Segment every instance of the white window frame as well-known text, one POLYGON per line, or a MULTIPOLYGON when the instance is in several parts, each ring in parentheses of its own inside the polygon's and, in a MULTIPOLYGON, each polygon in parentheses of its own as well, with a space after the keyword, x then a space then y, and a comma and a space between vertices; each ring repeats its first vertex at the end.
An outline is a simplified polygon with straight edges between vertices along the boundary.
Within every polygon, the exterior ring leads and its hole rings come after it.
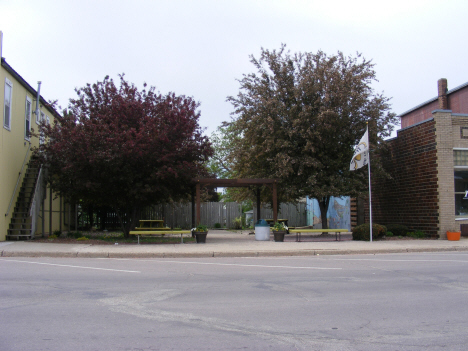
POLYGON ((4 118, 3 123, 4 128, 10 131, 11 131, 12 117, 12 103, 13 87, 13 83, 7 78, 5 78, 5 84, 4 99, 3 114, 4 118), (9 103, 9 108, 8 125, 6 122, 6 109, 7 99, 9 103), (10 96, 8 97, 6 96, 7 92, 7 86, 9 86, 10 90, 10 96))
MULTIPOLYGON (((458 213, 457 215, 457 211, 459 211, 459 209, 457 209, 457 202, 455 199, 455 209, 456 211, 455 216, 455 220, 464 220, 468 219, 468 217, 466 214, 462 214, 458 213)), ((464 171, 468 170, 468 165, 454 165, 454 172, 459 171, 464 171)), ((464 151, 468 152, 468 148, 453 148, 453 151, 464 151)), ((461 191, 454 191, 454 196, 466 194, 466 190, 465 193, 461 191)))
POLYGON ((32 112, 32 100, 30 97, 26 96, 25 109, 25 132, 24 137, 25 135, 25 140, 29 141, 30 140, 32 112), (29 105, 29 114, 28 111, 28 103, 29 105))

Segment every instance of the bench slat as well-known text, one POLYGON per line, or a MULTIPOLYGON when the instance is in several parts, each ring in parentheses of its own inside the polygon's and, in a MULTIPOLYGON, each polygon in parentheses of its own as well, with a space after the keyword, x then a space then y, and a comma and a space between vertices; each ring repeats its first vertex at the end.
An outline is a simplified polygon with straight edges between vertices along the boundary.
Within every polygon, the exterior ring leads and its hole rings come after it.
POLYGON ((174 234, 180 234, 181 238, 181 243, 183 243, 183 234, 189 234, 193 233, 189 230, 176 230, 170 231, 172 230, 166 231, 168 230, 163 231, 159 230, 145 231, 141 231, 136 230, 138 231, 131 231, 130 230, 129 235, 137 235, 138 239, 138 244, 140 243, 139 238, 140 240, 140 235, 163 235, 169 234, 167 235, 174 234))
POLYGON ((132 231, 169 231, 172 230, 168 227, 137 227, 132 231))
POLYGON ((191 234, 191 231, 189 230, 176 230, 172 231, 162 230, 154 230, 150 231, 131 231, 130 230, 129 235, 154 235, 173 234, 191 234))
POLYGON ((323 232, 349 232, 349 230, 347 229, 291 229, 288 231, 295 233, 311 233, 318 232, 316 233, 323 232))
POLYGON ((338 240, 338 236, 339 234, 339 239, 341 242, 341 233, 344 232, 349 232, 349 230, 347 229, 290 229, 289 232, 292 233, 296 233, 296 242, 302 241, 301 240, 301 234, 304 233, 321 233, 326 232, 331 233, 335 233, 336 240, 338 240))

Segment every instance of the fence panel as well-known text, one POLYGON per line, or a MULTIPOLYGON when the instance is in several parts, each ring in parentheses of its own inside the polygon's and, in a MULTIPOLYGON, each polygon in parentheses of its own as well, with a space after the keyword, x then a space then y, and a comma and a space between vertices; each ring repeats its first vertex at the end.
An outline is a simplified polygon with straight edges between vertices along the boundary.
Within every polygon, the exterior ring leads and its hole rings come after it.
MULTIPOLYGON (((288 219, 288 225, 294 227, 305 226, 307 225, 306 208, 306 203, 281 203, 278 210, 278 219, 288 219)), ((269 205, 264 205, 261 209, 261 215, 262 219, 273 219, 273 211, 269 205)), ((254 218, 257 219, 257 211, 255 206, 254 209, 254 218)))
MULTIPOLYGON (((192 222, 192 207, 191 203, 178 203, 176 204, 172 204, 156 205, 146 209, 142 213, 141 218, 148 219, 165 219, 165 224, 170 227, 187 228, 191 228, 192 222)), ((240 204, 235 203, 211 202, 205 202, 200 204, 201 208, 200 218, 202 223, 212 227, 217 223, 228 228, 232 228, 234 219, 242 215, 240 204)))
MULTIPOLYGON (((152 206, 144 209, 141 214, 141 219, 163 219, 166 225, 172 228, 180 228, 189 229, 192 225, 192 203, 176 203, 174 204, 161 204, 152 206)), ((222 227, 233 228, 235 219, 242 216, 241 205, 234 202, 206 202, 201 204, 201 223, 205 224, 209 227, 214 227, 215 223, 220 223, 222 227)), ((278 218, 283 219, 288 219, 289 226, 307 226, 306 213, 306 203, 282 203, 279 207, 278 218)), ((104 228, 120 228, 120 224, 116 213, 108 212, 103 217, 99 216, 98 221, 103 220, 105 223, 104 228)), ((273 218, 273 211, 269 206, 263 205, 261 212, 262 218, 267 219, 273 218)), ((81 226, 87 226, 86 219, 82 216, 81 226)), ((256 208, 254 208, 254 218, 257 218, 256 213, 256 208)))

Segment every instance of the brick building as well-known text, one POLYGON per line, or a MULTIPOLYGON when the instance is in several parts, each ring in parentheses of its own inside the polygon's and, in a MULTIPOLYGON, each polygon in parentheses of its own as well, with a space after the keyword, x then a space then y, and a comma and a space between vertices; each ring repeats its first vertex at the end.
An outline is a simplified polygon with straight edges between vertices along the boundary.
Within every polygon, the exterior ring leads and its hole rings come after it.
POLYGON ((452 229, 460 230, 461 224, 468 224, 468 184, 468 82, 447 92, 447 79, 439 79, 438 84, 438 96, 400 115, 402 128, 396 133, 398 137, 388 140, 389 154, 382 157, 384 166, 391 175, 393 179, 372 179, 373 222, 381 224, 397 223, 406 225, 413 230, 422 230, 429 234, 437 234, 442 238, 446 238, 446 231, 452 229))

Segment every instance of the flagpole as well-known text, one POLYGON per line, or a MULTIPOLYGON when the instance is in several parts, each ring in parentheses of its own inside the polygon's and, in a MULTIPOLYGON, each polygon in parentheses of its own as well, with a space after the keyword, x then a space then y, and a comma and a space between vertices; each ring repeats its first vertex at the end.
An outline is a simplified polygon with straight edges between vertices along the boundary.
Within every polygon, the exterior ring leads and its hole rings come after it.
MULTIPOLYGON (((374 241, 373 240, 372 220, 372 207, 371 188, 371 177, 370 158, 370 144, 369 142, 368 155, 368 169, 369 189, 369 208, 370 228, 370 242, 374 241)), ((367 126, 367 134, 368 132, 368 122, 366 122, 367 126)))

